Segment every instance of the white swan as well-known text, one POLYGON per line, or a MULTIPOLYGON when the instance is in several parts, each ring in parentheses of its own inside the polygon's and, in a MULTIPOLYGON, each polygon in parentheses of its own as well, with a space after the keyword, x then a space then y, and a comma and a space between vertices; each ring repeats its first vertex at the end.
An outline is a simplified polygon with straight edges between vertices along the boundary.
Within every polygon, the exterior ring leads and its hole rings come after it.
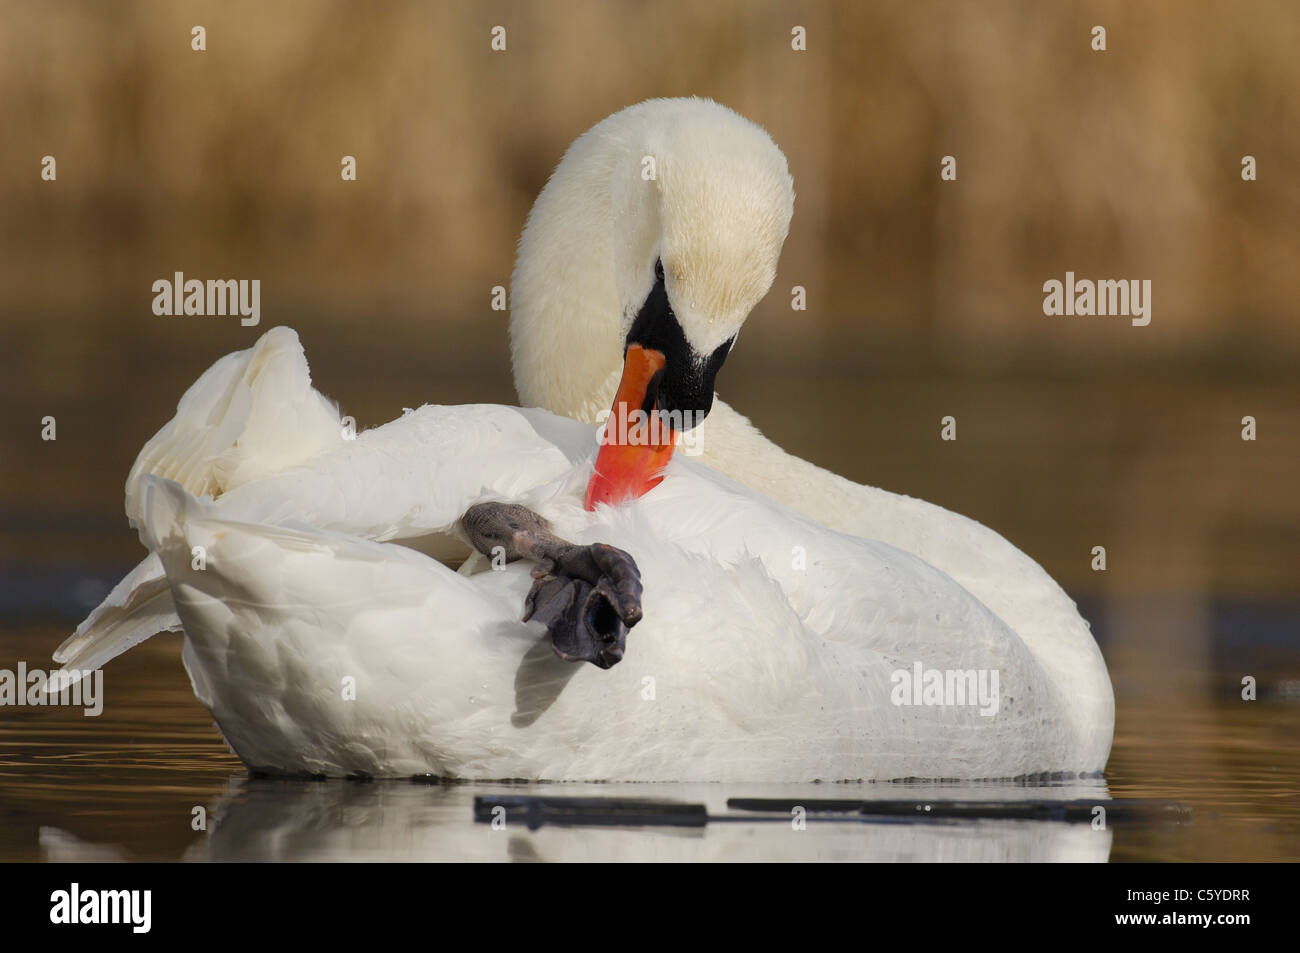
POLYGON ((529 215, 513 284, 512 349, 520 398, 590 421, 634 375, 619 365, 627 343, 668 355, 655 376, 632 381, 670 411, 712 410, 701 429, 707 466, 675 458, 655 491, 619 508, 582 509, 593 441, 591 428, 541 412, 499 407, 425 408, 345 443, 335 410, 312 389, 295 335, 277 328, 250 350, 221 359, 184 397, 175 419, 147 444, 128 479, 127 512, 152 552, 56 653, 70 671, 96 667, 156 631, 186 623, 186 661, 197 693, 250 767, 287 772, 560 778, 809 780, 813 778, 984 777, 1102 769, 1110 747, 1114 700, 1099 651, 1070 601, 1036 564, 988 529, 925 503, 852 484, 783 453, 712 395, 712 378, 746 315, 771 283, 794 201, 783 155, 759 128, 707 100, 656 100, 613 115, 575 142, 529 215), (557 661, 517 614, 529 582, 527 567, 458 575, 424 555, 375 540, 453 533, 467 506, 487 498, 525 501, 572 540, 609 542, 634 553, 645 579, 646 617, 629 638, 629 659, 609 672, 557 661), (968 706, 893 705, 894 673, 913 668, 998 672, 1001 691, 996 715, 968 706), (868 538, 841 535, 715 473, 725 472, 824 523, 868 538))

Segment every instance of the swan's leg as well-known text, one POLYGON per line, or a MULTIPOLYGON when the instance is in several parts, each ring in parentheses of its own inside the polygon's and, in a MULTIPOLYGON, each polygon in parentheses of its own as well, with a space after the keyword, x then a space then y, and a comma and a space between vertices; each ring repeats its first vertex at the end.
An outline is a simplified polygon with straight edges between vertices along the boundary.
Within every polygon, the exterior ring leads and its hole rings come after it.
POLYGON ((638 568, 629 553, 605 544, 578 545, 555 536, 541 517, 522 505, 493 502, 473 505, 460 521, 474 548, 485 555, 503 555, 508 562, 523 558, 538 561, 531 573, 535 581, 525 601, 524 621, 535 618, 548 628, 555 653, 569 661, 589 661, 601 668, 610 668, 622 659, 628 630, 640 620, 642 588, 638 568))

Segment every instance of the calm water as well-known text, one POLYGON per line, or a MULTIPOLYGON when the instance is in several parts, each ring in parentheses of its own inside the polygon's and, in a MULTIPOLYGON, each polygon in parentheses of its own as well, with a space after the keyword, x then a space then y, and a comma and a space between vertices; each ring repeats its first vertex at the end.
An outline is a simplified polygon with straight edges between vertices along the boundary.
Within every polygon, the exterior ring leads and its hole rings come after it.
MULTIPOLYGON (((1222 691, 1216 703, 1190 706, 1149 694, 1141 705, 1121 701, 1115 746, 1106 779, 1033 786, 987 782, 968 784, 650 785, 433 785, 402 782, 249 780, 193 696, 180 660, 180 638, 161 636, 115 661, 107 671, 103 715, 87 719, 79 709, 7 708, 0 722, 0 859, 5 860, 642 860, 1289 860, 1300 856, 1300 749, 1300 705, 1281 696, 1247 704, 1222 691), (806 830, 793 831, 788 814, 765 818, 727 808, 728 797, 1005 800, 1134 798, 1175 800, 1192 809, 1183 823, 1129 822, 1113 818, 1104 832, 1083 823, 1036 821, 869 821, 811 817, 806 830), (707 804, 711 823, 700 829, 542 827, 535 831, 511 820, 503 831, 472 822, 476 794, 548 795, 663 798, 707 804), (194 830, 195 808, 206 812, 206 830, 194 830)), ((45 664, 32 646, 55 646, 63 635, 62 626, 31 626, 0 636, 0 668, 24 657, 30 666, 45 664)))

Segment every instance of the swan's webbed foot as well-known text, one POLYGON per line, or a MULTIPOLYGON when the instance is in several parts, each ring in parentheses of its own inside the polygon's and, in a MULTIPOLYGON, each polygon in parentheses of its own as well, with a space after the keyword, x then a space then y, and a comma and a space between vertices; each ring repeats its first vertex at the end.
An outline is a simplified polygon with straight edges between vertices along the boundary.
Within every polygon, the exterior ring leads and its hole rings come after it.
POLYGON ((485 503, 469 508, 461 522, 475 548, 486 555, 503 551, 507 561, 526 557, 539 561, 531 573, 535 581, 525 601, 524 622, 535 618, 547 627, 555 654, 569 661, 587 661, 607 670, 622 659, 628 630, 640 620, 642 591, 638 566, 629 554, 608 544, 577 545, 555 536, 541 517, 519 504, 485 503))
POLYGON ((535 582, 526 599, 523 620, 538 619, 550 631, 553 649, 562 658, 572 661, 589 661, 601 668, 610 668, 622 659, 628 630, 640 620, 642 588, 637 565, 629 554, 609 545, 597 543, 589 546, 570 544, 554 556, 543 558, 531 572, 535 582))

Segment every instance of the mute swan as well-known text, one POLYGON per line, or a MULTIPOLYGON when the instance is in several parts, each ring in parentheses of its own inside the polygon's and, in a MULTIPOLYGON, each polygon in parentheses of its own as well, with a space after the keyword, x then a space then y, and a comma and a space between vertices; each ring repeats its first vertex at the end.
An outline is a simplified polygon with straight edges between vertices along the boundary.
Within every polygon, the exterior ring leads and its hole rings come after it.
POLYGON ((626 457, 591 473, 592 429, 543 411, 496 407, 424 408, 344 443, 336 411, 310 387, 305 359, 292 331, 273 329, 253 349, 224 357, 182 398, 177 415, 143 450, 127 481, 127 512, 151 552, 55 654, 69 672, 97 667, 156 631, 186 626, 185 659, 196 691, 250 767, 281 772, 702 780, 1001 776, 1104 768, 1113 728, 1113 696, 1100 653, 1070 600, 1034 562, 987 528, 929 504, 851 483, 783 453, 713 395, 713 379, 751 308, 770 286, 792 211, 793 191, 783 155, 760 128, 708 100, 653 100, 615 114, 575 141, 529 214, 513 279, 512 354, 520 399, 586 422, 615 402, 613 422, 626 424, 626 392, 669 414, 702 416, 703 463, 673 457, 657 489, 621 507, 582 508, 584 481, 588 504, 637 496, 653 483, 672 447, 600 448, 626 457), (517 621, 531 578, 524 565, 460 575, 425 556, 380 540, 460 533, 458 519, 476 502, 523 502, 572 540, 609 543, 633 552, 645 578, 647 615, 632 637, 636 662, 605 671, 568 665, 537 649, 539 628, 517 621), (992 717, 973 707, 893 704, 894 676, 915 664, 929 671, 996 671, 1003 692, 992 717), (663 358, 656 368, 631 366, 645 351, 663 358), (804 549, 807 569, 791 558, 793 545, 804 549), (357 697, 339 701, 344 678, 357 697))

